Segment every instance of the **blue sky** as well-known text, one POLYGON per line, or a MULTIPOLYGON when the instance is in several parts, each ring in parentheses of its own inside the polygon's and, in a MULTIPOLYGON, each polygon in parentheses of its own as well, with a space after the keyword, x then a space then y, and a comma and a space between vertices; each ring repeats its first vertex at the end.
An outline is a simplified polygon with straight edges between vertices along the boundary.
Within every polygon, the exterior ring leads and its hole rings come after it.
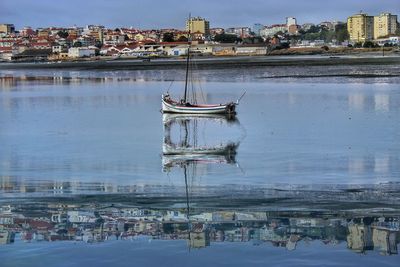
POLYGON ((17 29, 27 26, 37 27, 56 26, 71 26, 76 25, 83 26, 89 24, 99 24, 111 27, 124 26, 131 26, 139 28, 183 28, 185 19, 190 11, 193 16, 201 16, 207 18, 213 27, 250 26, 256 22, 265 24, 284 23, 285 17, 292 16, 297 17, 299 25, 308 22, 318 23, 327 20, 345 20, 348 16, 361 10, 372 15, 382 12, 389 12, 400 15, 400 5, 399 0, 336 0, 332 1, 324 0, 287 0, 283 1, 271 0, 250 0, 244 1, 228 0, 107 0, 0 0, 0 23, 14 23, 17 29))

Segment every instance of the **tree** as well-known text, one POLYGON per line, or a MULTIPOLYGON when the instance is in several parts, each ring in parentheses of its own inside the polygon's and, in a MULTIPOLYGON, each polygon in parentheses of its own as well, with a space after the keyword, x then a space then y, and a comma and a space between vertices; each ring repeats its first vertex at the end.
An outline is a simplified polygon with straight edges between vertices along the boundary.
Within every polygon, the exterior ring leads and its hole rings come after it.
POLYGON ((376 44, 370 41, 366 41, 365 43, 364 41, 363 47, 366 48, 372 48, 376 47, 376 44))
POLYGON ((74 41, 73 47, 82 47, 82 43, 80 41, 76 41, 75 43, 74 41))
POLYGON ((327 46, 322 46, 321 49, 323 49, 325 51, 329 51, 329 47, 327 46))
POLYGON ((335 37, 337 41, 341 43, 349 39, 349 34, 347 28, 347 23, 343 23, 345 24, 339 24, 335 26, 335 37))
POLYGON ((326 44, 327 43, 331 42, 334 38, 335 32, 333 31, 331 31, 324 27, 325 28, 321 28, 320 37, 319 39, 324 40, 326 44))
POLYGON ((282 49, 286 49, 290 48, 290 44, 287 42, 283 42, 285 43, 282 43, 278 46, 274 49, 280 50, 282 49))
POLYGON ((163 42, 174 42, 174 37, 173 33, 169 32, 165 32, 167 33, 164 33, 162 38, 163 42))
POLYGON ((70 34, 66 31, 65 30, 61 31, 58 31, 57 34, 60 38, 64 38, 64 39, 68 37, 69 35, 70 34))
POLYGON ((102 49, 100 48, 104 45, 99 41, 96 41, 94 46, 95 46, 100 49, 102 49))
POLYGON ((397 26, 397 31, 396 29, 395 35, 400 36, 400 22, 397 26))
POLYGON ((178 39, 179 42, 187 42, 188 40, 188 38, 182 35, 182 37, 181 35, 178 39))
POLYGON ((319 26, 312 25, 309 30, 306 31, 306 33, 319 33, 321 29, 319 26))
POLYGON ((235 35, 231 34, 218 34, 214 36, 214 41, 222 43, 233 43, 240 42, 243 40, 235 35))
POLYGON ((262 43, 265 41, 260 37, 247 37, 249 38, 244 38, 243 41, 243 43, 248 44, 255 44, 262 43))

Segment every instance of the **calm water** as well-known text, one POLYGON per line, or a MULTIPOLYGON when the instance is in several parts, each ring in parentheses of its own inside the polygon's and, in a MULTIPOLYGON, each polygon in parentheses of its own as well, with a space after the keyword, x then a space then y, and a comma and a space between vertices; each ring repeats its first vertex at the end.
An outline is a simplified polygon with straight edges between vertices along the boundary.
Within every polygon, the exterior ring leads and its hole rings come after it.
POLYGON ((5 266, 43 265, 54 266, 80 266, 94 259, 100 265, 123 265, 134 259, 143 264, 153 257, 152 265, 183 266, 225 265, 234 266, 275 264, 284 266, 299 265, 357 265, 398 264, 400 185, 400 107, 399 66, 289 68, 283 67, 201 71, 201 85, 207 102, 223 102, 237 99, 243 92, 247 91, 238 108, 238 116, 234 121, 219 117, 207 118, 182 118, 163 116, 160 112, 160 95, 169 88, 172 96, 180 97, 183 86, 181 70, 96 72, 58 71, 0 71, 0 190, 2 206, 0 213, 0 236, 12 236, 15 243, 0 247, 5 266), (174 145, 182 145, 184 141, 191 145, 219 148, 234 144, 230 152, 199 157, 174 157, 162 155, 167 136, 174 145), (202 245, 187 243, 189 231, 202 245), (371 74, 371 78, 342 77, 349 74, 371 74), (187 221, 185 173, 190 207, 187 221), (129 225, 142 220, 153 222, 148 226, 129 225), (125 226, 111 223, 111 217, 125 222, 125 226), (127 216, 124 207, 138 210, 127 216), (184 224, 172 228, 165 221, 184 224), (319 76, 330 75, 334 77, 309 77, 310 72, 319 76), (82 236, 92 237, 92 241, 80 241, 82 236), (42 227, 30 222, 37 220, 43 223, 42 227), (37 240, 64 240, 53 243, 37 240), (114 238, 122 233, 128 233, 124 238, 114 238), (97 233, 102 226, 107 234, 97 233), (105 211, 111 205, 117 210, 105 211))

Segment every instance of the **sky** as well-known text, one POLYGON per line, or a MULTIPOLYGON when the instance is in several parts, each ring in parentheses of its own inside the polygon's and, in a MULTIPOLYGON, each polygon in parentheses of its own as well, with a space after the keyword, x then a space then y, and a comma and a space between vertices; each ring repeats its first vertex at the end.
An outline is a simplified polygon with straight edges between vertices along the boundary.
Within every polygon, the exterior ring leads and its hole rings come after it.
POLYGON ((371 15, 376 15, 382 12, 389 12, 400 16, 400 0, 287 0, 283 1, 271 0, 247 0, 243 1, 235 0, 155 0, 0 0, 0 23, 13 23, 18 30, 25 26, 39 27, 58 26, 84 26, 89 24, 102 25, 109 27, 131 27, 144 29, 157 28, 174 28, 183 29, 189 13, 193 16, 201 16, 210 21, 210 27, 228 27, 251 26, 255 23, 260 23, 265 25, 285 23, 285 18, 289 16, 296 17, 299 25, 307 22, 316 23, 324 21, 345 21, 348 16, 362 11, 371 15))

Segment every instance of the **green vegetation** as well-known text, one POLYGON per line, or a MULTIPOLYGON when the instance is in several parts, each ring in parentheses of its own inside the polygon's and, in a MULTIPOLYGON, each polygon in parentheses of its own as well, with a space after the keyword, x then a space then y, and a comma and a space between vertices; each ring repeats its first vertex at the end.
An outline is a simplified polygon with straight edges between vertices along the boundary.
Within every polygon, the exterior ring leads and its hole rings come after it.
POLYGON ((349 35, 347 29, 347 25, 345 22, 344 24, 340 24, 336 25, 334 30, 330 30, 326 27, 322 26, 311 26, 309 30, 306 31, 302 30, 299 31, 300 36, 295 36, 291 37, 292 39, 297 40, 307 40, 312 41, 319 40, 323 40, 327 43, 331 42, 334 40, 341 43, 349 39, 349 35))
POLYGON ((287 49, 290 48, 290 44, 286 42, 284 43, 282 43, 276 47, 275 46, 275 50, 287 49))
POLYGON ((240 42, 243 40, 235 35, 231 34, 218 34, 214 37, 214 41, 222 43, 235 43, 240 42))
POLYGON ((263 38, 259 37, 247 37, 249 38, 244 38, 243 41, 244 44, 255 44, 262 43, 264 42, 263 38))
POLYGON ((167 33, 164 33, 162 38, 163 42, 174 42, 174 34, 170 32, 165 32, 167 33))
POLYGON ((335 37, 338 42, 343 42, 349 39, 350 36, 349 35, 347 28, 347 23, 343 24, 339 24, 335 26, 335 37))
POLYGON ((177 41, 180 42, 187 42, 188 40, 189 39, 184 36, 180 36, 177 41))
POLYGON ((76 41, 75 43, 74 41, 73 47, 82 47, 82 43, 80 41, 76 41))
POLYGON ((65 30, 61 31, 58 31, 57 34, 60 38, 64 38, 64 39, 68 37, 69 35, 70 34, 66 31, 65 30))
POLYGON ((380 47, 375 43, 370 41, 366 41, 365 43, 364 41, 363 47, 366 48, 373 48, 380 47))

